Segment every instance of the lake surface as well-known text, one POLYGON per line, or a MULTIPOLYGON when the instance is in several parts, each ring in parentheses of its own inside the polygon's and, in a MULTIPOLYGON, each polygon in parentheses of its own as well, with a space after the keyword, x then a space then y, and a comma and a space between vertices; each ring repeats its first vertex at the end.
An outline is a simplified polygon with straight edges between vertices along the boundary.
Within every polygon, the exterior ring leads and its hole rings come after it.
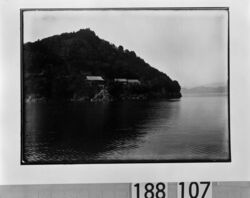
POLYGON ((27 103, 25 106, 25 115, 24 120, 25 124, 23 148, 25 162, 30 163, 78 163, 101 162, 116 162, 150 160, 183 161, 229 161, 228 103, 227 105, 227 96, 219 95, 210 95, 208 96, 185 96, 178 100, 144 101, 127 101, 104 103, 89 103, 91 102, 58 104, 48 103, 27 103))

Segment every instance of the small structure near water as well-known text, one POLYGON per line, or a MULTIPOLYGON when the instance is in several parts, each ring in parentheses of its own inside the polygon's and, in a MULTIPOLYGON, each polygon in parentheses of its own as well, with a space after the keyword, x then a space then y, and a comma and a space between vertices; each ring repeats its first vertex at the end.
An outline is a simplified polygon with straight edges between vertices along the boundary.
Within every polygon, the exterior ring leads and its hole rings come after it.
POLYGON ((141 82, 137 79, 128 79, 128 84, 140 84, 141 82))
POLYGON ((100 81, 101 82, 105 80, 100 76, 86 76, 86 80, 91 81, 100 81))
POLYGON ((86 76, 86 81, 91 85, 96 85, 100 87, 104 87, 105 80, 100 76, 86 76))
POLYGON ((126 84, 127 83, 127 79, 123 78, 116 78, 115 77, 114 82, 119 83, 126 84))
POLYGON ((137 79, 130 79, 120 78, 116 78, 115 77, 114 82, 124 84, 135 84, 133 85, 137 84, 138 85, 142 83, 137 79))
MULTIPOLYGON (((114 78, 113 82, 118 83, 126 85, 140 85, 141 83, 138 79, 134 79, 118 78, 114 78)), ((105 81, 103 77, 101 76, 86 76, 86 81, 89 82, 90 85, 104 85, 105 81)))

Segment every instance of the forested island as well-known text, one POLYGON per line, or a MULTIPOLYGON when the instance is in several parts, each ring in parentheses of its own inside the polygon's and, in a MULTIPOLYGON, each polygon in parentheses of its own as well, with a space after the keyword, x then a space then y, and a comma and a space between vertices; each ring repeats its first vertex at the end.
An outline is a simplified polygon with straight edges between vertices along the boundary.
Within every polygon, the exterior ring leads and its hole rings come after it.
POLYGON ((52 36, 32 43, 28 42, 23 45, 23 84, 25 101, 80 101, 102 101, 139 99, 157 99, 164 98, 169 99, 181 97, 181 88, 178 82, 173 80, 164 73, 159 71, 145 62, 142 58, 138 57, 134 51, 130 51, 121 46, 117 46, 98 37, 95 32, 89 29, 82 29, 76 32, 52 36))

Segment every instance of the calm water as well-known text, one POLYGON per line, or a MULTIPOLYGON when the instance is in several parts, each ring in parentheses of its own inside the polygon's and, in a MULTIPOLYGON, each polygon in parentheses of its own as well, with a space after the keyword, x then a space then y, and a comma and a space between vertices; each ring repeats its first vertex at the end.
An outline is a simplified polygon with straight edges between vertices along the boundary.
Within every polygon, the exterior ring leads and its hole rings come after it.
POLYGON ((79 103, 57 104, 26 104, 25 130, 24 135, 24 157, 27 162, 38 163, 59 163, 100 162, 104 160, 165 160, 173 161, 180 160, 228 160, 229 154, 229 138, 228 125, 227 96, 211 96, 190 96, 184 97, 179 100, 165 101, 136 101, 101 103, 79 103))

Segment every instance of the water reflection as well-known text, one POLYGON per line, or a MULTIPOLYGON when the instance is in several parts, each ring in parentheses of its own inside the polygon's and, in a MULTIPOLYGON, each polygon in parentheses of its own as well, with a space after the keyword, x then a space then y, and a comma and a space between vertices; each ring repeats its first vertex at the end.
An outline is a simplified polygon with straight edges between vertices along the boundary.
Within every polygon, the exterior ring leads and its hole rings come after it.
POLYGON ((105 103, 76 103, 54 104, 26 104, 25 109, 26 111, 24 137, 24 154, 26 162, 39 163, 81 163, 109 161, 148 160, 183 160, 228 159, 229 154, 228 147, 227 113, 226 98, 211 97, 207 98, 198 98, 182 98, 181 100, 167 101, 137 101, 105 103))
MULTIPOLYGON (((111 151, 126 150, 137 148, 144 134, 150 132, 145 130, 145 124, 158 113, 154 107, 158 103, 138 102, 119 102, 115 103, 82 103, 60 104, 26 104, 26 118, 25 143, 25 156, 27 161, 32 162, 71 162, 101 160, 103 154, 111 151)), ((166 120, 170 114, 171 109, 161 118, 166 120)))

